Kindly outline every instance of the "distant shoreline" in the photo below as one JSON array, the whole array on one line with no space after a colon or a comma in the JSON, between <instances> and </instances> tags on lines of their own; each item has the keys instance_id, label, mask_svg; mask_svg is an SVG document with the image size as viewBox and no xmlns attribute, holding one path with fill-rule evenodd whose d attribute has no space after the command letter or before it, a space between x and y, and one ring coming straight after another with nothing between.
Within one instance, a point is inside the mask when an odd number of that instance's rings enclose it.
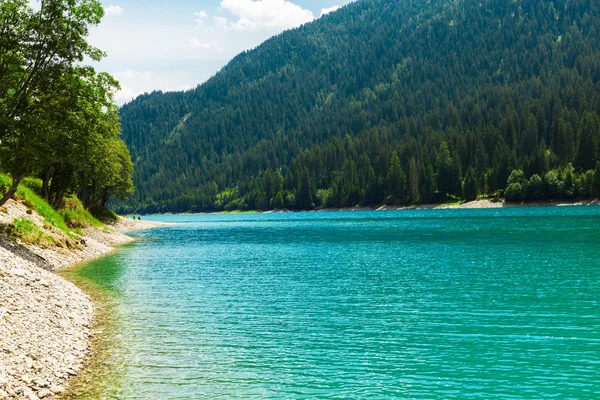
<instances>
[{"instance_id":1,"label":"distant shoreline","mask_svg":"<svg viewBox=\"0 0 600 400\"><path fill-rule=\"evenodd\" d=\"M161 215L224 215L247 214L265 214L288 213L325 212L364 211L389 211L422 210L457 209L481 209L504 208L539 207L581 206L595 206L600 205L600 199L590 200L564 201L545 201L514 203L502 201L495 201L488 199L479 199L475 201L440 204L429 204L405 206L397 205L385 205L370 207L362 207L318 208L311 210L292 210L288 209L260 211L258 210L244 210L201 212L164 213L146 214L141 214L142 217L146 216ZM121 216L125 219L131 218L131 213L126 216Z\"/></svg>"}]
</instances>

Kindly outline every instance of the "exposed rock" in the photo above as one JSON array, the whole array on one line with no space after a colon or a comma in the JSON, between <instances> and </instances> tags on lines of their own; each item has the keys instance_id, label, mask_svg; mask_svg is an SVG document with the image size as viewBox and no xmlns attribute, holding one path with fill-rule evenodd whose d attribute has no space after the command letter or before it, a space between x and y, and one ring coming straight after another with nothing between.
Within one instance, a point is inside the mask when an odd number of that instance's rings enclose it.
<instances>
[{"instance_id":1,"label":"exposed rock","mask_svg":"<svg viewBox=\"0 0 600 400\"><path fill-rule=\"evenodd\" d=\"M79 374L88 353L94 316L94 306L90 298L73 284L50 272L61 267L98 257L112 250L111 246L128 242L133 239L115 230L152 227L147 224L134 225L130 220L123 227L120 223L114 228L88 228L84 230L86 236L77 243L63 233L52 230L36 212L27 213L27 206L9 199L0 215L0 224L7 224L16 218L28 218L47 233L52 235L65 246L41 247L12 242L0 232L0 400L26 399L31 400L52 398L65 392L69 377ZM69 247L69 240L75 245Z\"/></svg>"}]
</instances>

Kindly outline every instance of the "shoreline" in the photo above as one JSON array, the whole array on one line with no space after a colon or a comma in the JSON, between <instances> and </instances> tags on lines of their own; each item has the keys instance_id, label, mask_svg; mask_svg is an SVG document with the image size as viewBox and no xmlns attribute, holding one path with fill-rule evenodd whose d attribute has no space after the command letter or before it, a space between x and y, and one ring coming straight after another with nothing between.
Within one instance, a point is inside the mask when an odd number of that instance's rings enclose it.
<instances>
[{"instance_id":1,"label":"shoreline","mask_svg":"<svg viewBox=\"0 0 600 400\"><path fill-rule=\"evenodd\" d=\"M329 208L317 208L310 210L294 210L286 209L258 211L260 210L243 210L227 211L171 213L142 214L143 216L188 215L225 215L248 214L266 214L289 213L324 212L363 211L390 211L423 210L458 209L478 209L501 208L542 207L581 206L595 206L600 205L600 199L586 200L562 201L545 201L514 203L508 203L504 201L494 201L490 199L478 199L470 202L463 202L436 204L428 204L404 206L400 205L384 205L363 207L359 206L351 207Z\"/></svg>"},{"instance_id":2,"label":"shoreline","mask_svg":"<svg viewBox=\"0 0 600 400\"><path fill-rule=\"evenodd\" d=\"M102 323L109 311L99 297L89 285L75 279L67 279L67 271L76 269L83 264L118 250L119 246L136 240L125 233L168 225L157 222L119 219L116 224L100 228L90 227L84 229L77 245L63 241L65 234L51 227L44 226L44 219L19 202L10 199L0 217L0 223L6 224L17 218L28 218L56 242L52 245L42 244L34 245L11 241L4 234L0 235L0 400L25 399L32 400L69 398L71 386L80 379L84 379L89 366L96 354L96 341L101 338L103 330Z\"/></svg>"}]
</instances>

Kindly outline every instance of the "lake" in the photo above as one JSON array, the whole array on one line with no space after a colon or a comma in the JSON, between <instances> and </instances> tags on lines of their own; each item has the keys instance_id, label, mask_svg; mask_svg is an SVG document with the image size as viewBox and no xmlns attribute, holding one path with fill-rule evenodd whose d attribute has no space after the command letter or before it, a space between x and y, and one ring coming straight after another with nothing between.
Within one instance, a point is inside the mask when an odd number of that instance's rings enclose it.
<instances>
[{"instance_id":1,"label":"lake","mask_svg":"<svg viewBox=\"0 0 600 400\"><path fill-rule=\"evenodd\" d=\"M179 224L137 233L138 241L107 257L84 265L77 273L106 290L116 299L122 349L118 383L105 394L107 398L131 399L266 398L314 399L346 398L499 399L522 398L600 398L600 207L532 207L477 210L431 210L163 216L146 218Z\"/></svg>"}]
</instances>

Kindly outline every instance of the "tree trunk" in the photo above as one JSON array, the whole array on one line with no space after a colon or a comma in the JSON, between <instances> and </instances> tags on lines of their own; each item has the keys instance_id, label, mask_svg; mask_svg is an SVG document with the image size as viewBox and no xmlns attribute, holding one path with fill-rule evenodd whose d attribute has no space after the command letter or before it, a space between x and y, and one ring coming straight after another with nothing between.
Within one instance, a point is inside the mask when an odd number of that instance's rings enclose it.
<instances>
[{"instance_id":1,"label":"tree trunk","mask_svg":"<svg viewBox=\"0 0 600 400\"><path fill-rule=\"evenodd\" d=\"M100 207L104 209L107 208L108 200L109 200L109 196L105 194L103 194L102 197L102 199L100 203Z\"/></svg>"},{"instance_id":2,"label":"tree trunk","mask_svg":"<svg viewBox=\"0 0 600 400\"><path fill-rule=\"evenodd\" d=\"M47 203L49 200L50 192L49 188L49 184L51 176L51 167L47 167L44 172L43 180L42 193L44 199Z\"/></svg>"},{"instance_id":3,"label":"tree trunk","mask_svg":"<svg viewBox=\"0 0 600 400\"><path fill-rule=\"evenodd\" d=\"M9 189L0 200L0 207L4 205L9 199L11 199L16 192L20 183L26 175L25 171L24 173L16 174L12 174L12 184L10 188Z\"/></svg>"},{"instance_id":4,"label":"tree trunk","mask_svg":"<svg viewBox=\"0 0 600 400\"><path fill-rule=\"evenodd\" d=\"M53 208L56 210L58 210L62 205L64 197L65 191L62 187L60 188L59 188L56 194L56 197L53 204Z\"/></svg>"}]
</instances>

